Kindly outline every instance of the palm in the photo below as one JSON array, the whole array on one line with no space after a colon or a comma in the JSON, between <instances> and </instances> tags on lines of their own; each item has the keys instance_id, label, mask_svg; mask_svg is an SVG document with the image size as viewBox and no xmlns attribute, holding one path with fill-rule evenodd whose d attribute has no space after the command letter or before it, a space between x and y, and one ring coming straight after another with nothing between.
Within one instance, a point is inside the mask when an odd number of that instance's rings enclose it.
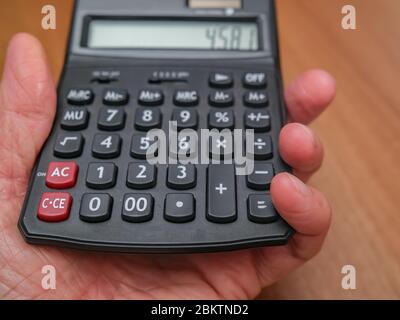
<instances>
[{"instance_id":1,"label":"palm","mask_svg":"<svg viewBox=\"0 0 400 320\"><path fill-rule=\"evenodd\" d=\"M284 177L276 177L271 185L274 203L285 219L299 231L287 246L213 254L183 255L125 255L92 253L26 244L17 230L17 221L33 163L50 129L55 109L55 91L42 49L35 39L27 35L18 35L9 47L3 80L0 89L0 151L2 155L0 165L0 297L7 298L158 298L253 298L260 292L261 288L274 282L314 255L319 250L329 224L329 210L324 199L317 191L310 189L310 196L300 197ZM318 146L309 154L299 156L288 147L289 143L282 143L286 136L294 135L296 130L294 126L281 135L281 153L286 156L285 160L294 167L296 172L303 180L319 167L323 153ZM42 268L45 264L55 266L57 273L57 289L47 291L42 288ZM321 98L315 112L308 112L310 120L326 106L332 97ZM305 150L316 143L307 136L301 142ZM307 120L303 113L298 117L294 111L291 118ZM305 222L300 213L311 217ZM295 167L300 160L303 166ZM298 131L296 136L305 135Z\"/></svg>"}]
</instances>

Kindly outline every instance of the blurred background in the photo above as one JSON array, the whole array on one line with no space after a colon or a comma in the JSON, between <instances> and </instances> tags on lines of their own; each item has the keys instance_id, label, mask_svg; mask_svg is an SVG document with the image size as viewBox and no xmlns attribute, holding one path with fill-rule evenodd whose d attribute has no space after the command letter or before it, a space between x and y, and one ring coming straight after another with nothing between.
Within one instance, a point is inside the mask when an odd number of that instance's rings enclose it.
<instances>
[{"instance_id":1,"label":"blurred background","mask_svg":"<svg viewBox=\"0 0 400 320\"><path fill-rule=\"evenodd\" d=\"M325 68L337 78L338 90L337 98L329 109L311 125L324 142L326 153L324 164L320 171L309 182L324 192L331 201L334 214L332 227L322 252L309 263L275 285L264 290L260 299L400 299L400 65L400 0L277 0L282 62L285 83L290 82L296 75L309 68ZM63 63L73 4L73 0L1 0L0 21L0 72L2 67L8 41L14 33L23 31L31 33L39 38L45 47L56 79L58 79ZM48 4L55 5L57 12L57 29L46 31L41 28L41 8ZM341 29L342 7L349 4L355 6L357 14L357 30L345 30ZM343 290L341 284L343 276L341 272L343 265L353 265L356 269L356 290Z\"/></svg>"}]
</instances>

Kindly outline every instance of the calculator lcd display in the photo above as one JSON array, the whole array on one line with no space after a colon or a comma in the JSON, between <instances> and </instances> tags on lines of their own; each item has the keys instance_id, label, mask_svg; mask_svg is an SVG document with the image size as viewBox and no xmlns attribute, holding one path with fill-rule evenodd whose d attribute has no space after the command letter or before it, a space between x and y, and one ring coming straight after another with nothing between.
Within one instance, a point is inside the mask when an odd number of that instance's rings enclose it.
<instances>
[{"instance_id":1,"label":"calculator lcd display","mask_svg":"<svg viewBox=\"0 0 400 320\"><path fill-rule=\"evenodd\" d=\"M205 50L248 51L255 51L259 50L259 44L258 23L252 22L191 21L181 20L99 20L90 21L87 38L87 47L95 49L113 48L114 49L160 49Z\"/></svg>"}]
</instances>

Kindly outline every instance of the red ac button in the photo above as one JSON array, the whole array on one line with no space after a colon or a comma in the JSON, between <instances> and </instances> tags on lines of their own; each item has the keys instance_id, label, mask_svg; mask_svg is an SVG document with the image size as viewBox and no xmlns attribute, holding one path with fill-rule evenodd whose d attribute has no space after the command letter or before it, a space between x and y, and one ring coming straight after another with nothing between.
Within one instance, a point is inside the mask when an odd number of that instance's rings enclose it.
<instances>
[{"instance_id":1,"label":"red ac button","mask_svg":"<svg viewBox=\"0 0 400 320\"><path fill-rule=\"evenodd\" d=\"M58 189L64 189L73 187L76 183L78 171L78 165L74 162L51 162L49 165L46 176L46 184L49 188Z\"/></svg>"},{"instance_id":2,"label":"red ac button","mask_svg":"<svg viewBox=\"0 0 400 320\"><path fill-rule=\"evenodd\" d=\"M66 220L69 216L72 203L72 196L68 193L44 193L41 198L40 201L37 215L40 220L48 222L58 222Z\"/></svg>"}]
</instances>

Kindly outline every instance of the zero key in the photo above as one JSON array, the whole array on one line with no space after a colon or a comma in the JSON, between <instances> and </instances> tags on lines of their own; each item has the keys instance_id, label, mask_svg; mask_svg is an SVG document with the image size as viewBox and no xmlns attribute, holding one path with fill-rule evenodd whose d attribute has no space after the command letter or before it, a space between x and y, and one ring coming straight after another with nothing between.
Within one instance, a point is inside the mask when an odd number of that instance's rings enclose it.
<instances>
[{"instance_id":1,"label":"zero key","mask_svg":"<svg viewBox=\"0 0 400 320\"><path fill-rule=\"evenodd\" d=\"M235 174L235 170L233 165L221 164L211 164L208 169L208 175L207 196L208 200L207 217L208 220L216 223L225 223L232 222L237 219L236 206Z\"/></svg>"}]
</instances>

